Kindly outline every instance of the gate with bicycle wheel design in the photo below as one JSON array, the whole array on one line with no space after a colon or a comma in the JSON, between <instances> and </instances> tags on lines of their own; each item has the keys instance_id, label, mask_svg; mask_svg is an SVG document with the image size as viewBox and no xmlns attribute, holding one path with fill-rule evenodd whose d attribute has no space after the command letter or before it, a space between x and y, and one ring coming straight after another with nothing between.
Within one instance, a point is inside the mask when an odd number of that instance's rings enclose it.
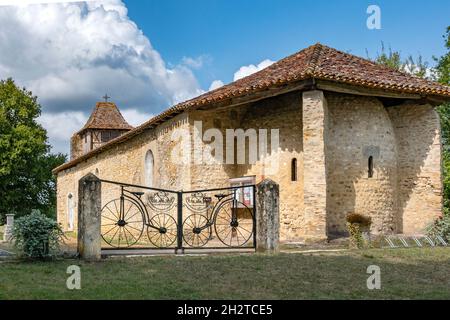
<instances>
[{"instance_id":1,"label":"gate with bicycle wheel design","mask_svg":"<svg viewBox=\"0 0 450 320\"><path fill-rule=\"evenodd\" d=\"M103 184L108 185L108 197L104 199L101 215L101 233L104 249L127 249L134 248L147 249L151 248L183 250L187 248L208 248L212 249L229 248L256 248L255 197L256 188L254 185L224 188L189 191L176 191L132 185L105 180L101 180Z\"/></svg>"}]
</instances>

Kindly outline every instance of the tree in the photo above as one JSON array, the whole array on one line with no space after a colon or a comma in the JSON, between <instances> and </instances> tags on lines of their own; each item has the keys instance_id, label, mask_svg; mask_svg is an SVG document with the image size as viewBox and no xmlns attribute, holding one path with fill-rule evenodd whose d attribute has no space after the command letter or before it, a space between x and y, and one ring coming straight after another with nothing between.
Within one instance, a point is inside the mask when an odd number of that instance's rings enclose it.
<instances>
[{"instance_id":1,"label":"tree","mask_svg":"<svg viewBox=\"0 0 450 320\"><path fill-rule=\"evenodd\" d=\"M378 53L376 58L372 60L379 64L387 66L394 69L402 71L403 67L403 65L400 52L396 51L393 51L391 47L389 47L389 52L387 52L384 44L382 41L381 46L381 53ZM369 57L367 50L366 51L366 52Z\"/></svg>"},{"instance_id":2,"label":"tree","mask_svg":"<svg viewBox=\"0 0 450 320\"><path fill-rule=\"evenodd\" d=\"M54 215L56 199L55 193L56 187L55 179L50 171L55 167L63 163L66 159L65 155L59 154L49 154L50 148L47 142L47 135L45 129L36 122L41 112L41 107L37 102L37 98L24 88L18 88L12 79L0 80L0 215L0 219L4 220L5 214L14 213L19 216L30 214L34 208L49 216Z\"/></svg>"},{"instance_id":3,"label":"tree","mask_svg":"<svg viewBox=\"0 0 450 320\"><path fill-rule=\"evenodd\" d=\"M403 59L400 52L393 50L390 46L388 52L385 47L382 41L381 48L381 53L378 53L375 59L371 59L377 63L397 70L403 72L408 73L421 78L428 78L430 75L428 71L429 67L428 63L423 61L423 57L419 55L416 59L411 54L405 59ZM366 53L370 60L370 58L368 53L366 49Z\"/></svg>"},{"instance_id":4,"label":"tree","mask_svg":"<svg viewBox=\"0 0 450 320\"><path fill-rule=\"evenodd\" d=\"M450 103L445 103L437 109L440 115L441 121L444 156L443 155L444 175L444 207L448 215L450 215ZM445 46L447 51L441 58L434 58L437 64L435 70L436 80L445 85L450 85L450 26L449 26L444 36L445 40Z\"/></svg>"},{"instance_id":5,"label":"tree","mask_svg":"<svg viewBox=\"0 0 450 320\"><path fill-rule=\"evenodd\" d=\"M448 26L447 29L446 34L443 36L445 40L445 46L448 52L441 57L439 58L434 58L434 59L437 63L437 65L435 69L437 81L441 83L446 85L450 85L450 26Z\"/></svg>"}]
</instances>

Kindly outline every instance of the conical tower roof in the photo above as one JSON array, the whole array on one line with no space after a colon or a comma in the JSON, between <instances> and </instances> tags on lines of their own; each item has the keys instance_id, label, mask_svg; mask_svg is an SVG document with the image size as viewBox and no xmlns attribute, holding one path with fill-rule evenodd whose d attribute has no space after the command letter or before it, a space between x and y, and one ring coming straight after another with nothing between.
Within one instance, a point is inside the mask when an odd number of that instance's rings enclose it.
<instances>
[{"instance_id":1,"label":"conical tower roof","mask_svg":"<svg viewBox=\"0 0 450 320\"><path fill-rule=\"evenodd\" d=\"M95 107L90 117L85 125L80 132L90 129L105 130L132 130L133 128L124 118L116 105L112 102L98 102Z\"/></svg>"}]
</instances>

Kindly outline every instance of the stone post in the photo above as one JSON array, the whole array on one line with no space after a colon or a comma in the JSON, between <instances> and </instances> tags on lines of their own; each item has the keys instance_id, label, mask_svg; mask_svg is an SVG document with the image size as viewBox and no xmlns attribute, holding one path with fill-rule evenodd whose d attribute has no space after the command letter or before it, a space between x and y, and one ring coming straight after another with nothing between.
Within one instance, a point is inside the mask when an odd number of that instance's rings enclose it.
<instances>
[{"instance_id":1,"label":"stone post","mask_svg":"<svg viewBox=\"0 0 450 320\"><path fill-rule=\"evenodd\" d=\"M101 258L101 182L98 177L92 174L88 174L79 180L79 188L78 193L79 197L78 210L78 253L81 258L88 261L99 261Z\"/></svg>"},{"instance_id":2,"label":"stone post","mask_svg":"<svg viewBox=\"0 0 450 320\"><path fill-rule=\"evenodd\" d=\"M304 174L304 216L305 240L310 241L321 241L327 239L327 186L326 163L326 149L328 126L328 110L326 100L322 91L315 90L303 92L303 140Z\"/></svg>"},{"instance_id":3,"label":"stone post","mask_svg":"<svg viewBox=\"0 0 450 320\"><path fill-rule=\"evenodd\" d=\"M4 232L3 239L5 241L9 241L11 240L14 224L14 214L7 214L6 217L7 222L6 225Z\"/></svg>"},{"instance_id":4,"label":"stone post","mask_svg":"<svg viewBox=\"0 0 450 320\"><path fill-rule=\"evenodd\" d=\"M256 231L257 251L262 252L275 253L279 251L279 231L280 227L279 210L279 185L270 179L266 179L256 186Z\"/></svg>"}]
</instances>

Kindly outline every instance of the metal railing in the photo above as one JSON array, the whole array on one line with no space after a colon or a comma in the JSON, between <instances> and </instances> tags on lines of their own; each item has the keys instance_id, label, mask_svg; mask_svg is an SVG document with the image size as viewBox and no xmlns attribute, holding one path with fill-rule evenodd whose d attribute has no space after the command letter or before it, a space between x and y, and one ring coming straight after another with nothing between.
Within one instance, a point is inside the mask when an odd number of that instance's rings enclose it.
<instances>
[{"instance_id":1,"label":"metal railing","mask_svg":"<svg viewBox=\"0 0 450 320\"><path fill-rule=\"evenodd\" d=\"M102 184L114 186L108 188L108 197L103 198L101 233L106 249L142 249L153 248L183 250L187 248L207 248L211 249L234 248L256 248L256 208L255 204L256 186L251 185L188 191L177 191L159 188L155 188L107 180L101 180Z\"/></svg>"}]
</instances>

